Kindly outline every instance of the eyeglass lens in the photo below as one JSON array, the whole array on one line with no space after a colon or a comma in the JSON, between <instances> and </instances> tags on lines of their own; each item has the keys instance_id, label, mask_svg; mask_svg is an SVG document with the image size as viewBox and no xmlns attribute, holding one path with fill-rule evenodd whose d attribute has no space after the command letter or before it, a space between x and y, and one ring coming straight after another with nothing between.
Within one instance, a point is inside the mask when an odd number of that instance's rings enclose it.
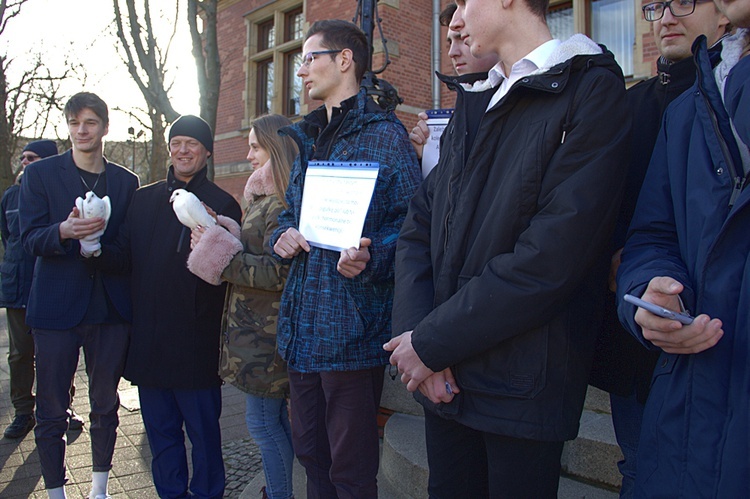
<instances>
[{"instance_id":1,"label":"eyeglass lens","mask_svg":"<svg viewBox=\"0 0 750 499\"><path fill-rule=\"evenodd\" d=\"M654 2L643 6L644 16L646 20L651 22L656 21L662 18L667 7L674 17L683 17L691 14L694 12L695 4L694 0L671 0L664 2Z\"/></svg>"}]
</instances>

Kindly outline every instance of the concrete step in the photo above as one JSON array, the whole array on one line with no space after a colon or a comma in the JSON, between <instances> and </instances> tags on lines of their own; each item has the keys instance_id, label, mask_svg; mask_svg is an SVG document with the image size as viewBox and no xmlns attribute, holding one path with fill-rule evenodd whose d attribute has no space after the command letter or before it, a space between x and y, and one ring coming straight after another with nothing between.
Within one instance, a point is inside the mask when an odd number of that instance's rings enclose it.
<instances>
[{"instance_id":1,"label":"concrete step","mask_svg":"<svg viewBox=\"0 0 750 499\"><path fill-rule=\"evenodd\" d=\"M611 466L598 460L614 459L610 453L611 442L602 442L601 433L607 434L606 422L607 416L587 411L582 420L582 442L575 441L567 443L563 455L563 465L566 476L561 478L558 497L563 499L598 498L617 498L615 487L619 486L619 474L613 460ZM398 499L426 498L428 471L425 448L424 425L422 417L395 413L388 421L385 428L381 465L381 478L379 483L388 482ZM616 481L611 475L614 469ZM579 455L580 451L587 454L583 456Z\"/></svg>"},{"instance_id":2,"label":"concrete step","mask_svg":"<svg viewBox=\"0 0 750 499\"><path fill-rule=\"evenodd\" d=\"M620 487L621 477L616 463L622 459L621 452L617 444L612 423L611 415L604 413L599 413L588 410L584 410L581 417L578 437L574 440L566 442L561 460L563 470L570 475L610 487L616 488Z\"/></svg>"},{"instance_id":3,"label":"concrete step","mask_svg":"<svg viewBox=\"0 0 750 499\"><path fill-rule=\"evenodd\" d=\"M427 497L427 490L428 470L424 429L424 420L423 416L417 416L397 413L391 416L385 426L383 440L383 448L380 466L380 472L384 480L391 485L398 485L399 498L418 498Z\"/></svg>"}]
</instances>

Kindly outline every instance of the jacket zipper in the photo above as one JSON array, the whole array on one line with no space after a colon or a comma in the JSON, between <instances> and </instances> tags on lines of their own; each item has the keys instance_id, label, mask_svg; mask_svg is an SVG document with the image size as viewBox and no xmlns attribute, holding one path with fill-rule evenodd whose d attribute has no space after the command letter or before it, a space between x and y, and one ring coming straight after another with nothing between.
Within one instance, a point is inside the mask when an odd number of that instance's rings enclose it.
<instances>
[{"instance_id":1,"label":"jacket zipper","mask_svg":"<svg viewBox=\"0 0 750 499\"><path fill-rule=\"evenodd\" d=\"M719 129L718 120L714 111L710 104L703 87L703 80L699 67L698 69L697 82L702 97L707 108L708 113L714 132L717 137L724 158L729 168L733 181L733 187L729 202L729 208L732 208L743 189L747 180L747 175L740 176L733 161L732 157L725 140Z\"/></svg>"},{"instance_id":2,"label":"jacket zipper","mask_svg":"<svg viewBox=\"0 0 750 499\"><path fill-rule=\"evenodd\" d=\"M334 134L329 142L326 155L325 158L326 160L330 160L330 156L332 148L334 143L338 137L338 135L343 125L346 121L346 117L344 117L339 125L335 131Z\"/></svg>"}]
</instances>

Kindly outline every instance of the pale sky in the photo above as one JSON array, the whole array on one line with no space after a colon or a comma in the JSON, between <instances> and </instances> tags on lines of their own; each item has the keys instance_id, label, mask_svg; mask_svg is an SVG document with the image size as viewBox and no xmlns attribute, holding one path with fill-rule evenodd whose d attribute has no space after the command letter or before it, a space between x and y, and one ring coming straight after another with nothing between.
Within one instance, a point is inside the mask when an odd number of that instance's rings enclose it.
<instances>
[{"instance_id":1,"label":"pale sky","mask_svg":"<svg viewBox=\"0 0 750 499\"><path fill-rule=\"evenodd\" d=\"M127 110L146 107L141 92L131 78L117 51L119 40L108 27L114 22L113 0L28 0L17 17L10 20L0 40L0 52L16 60L11 65L9 80L14 83L14 70L22 69L30 53L43 52L46 64L53 70L63 64L63 54L67 53L85 67L88 78L85 89L80 81L69 80L64 87L66 96L82 90L94 92L106 101L110 109L110 140L126 140L128 127L143 128L125 112L117 112L115 108ZM169 57L170 75L176 81L170 95L174 108L181 113L199 113L197 78L187 24L185 2L181 2L180 26L170 49ZM167 43L172 27L176 1L158 0L151 2L152 23L164 35L161 39L157 30L157 42ZM125 12L125 4L121 1L120 8ZM64 126L64 119L60 115L60 125ZM60 132L64 136L64 127Z\"/></svg>"}]
</instances>

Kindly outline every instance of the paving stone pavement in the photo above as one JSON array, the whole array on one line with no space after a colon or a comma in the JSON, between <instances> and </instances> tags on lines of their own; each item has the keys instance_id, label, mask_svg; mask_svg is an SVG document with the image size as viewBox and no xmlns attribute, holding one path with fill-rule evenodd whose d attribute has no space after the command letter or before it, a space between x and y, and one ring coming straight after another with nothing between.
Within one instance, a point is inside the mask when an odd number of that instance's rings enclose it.
<instances>
[{"instance_id":1,"label":"paving stone pavement","mask_svg":"<svg viewBox=\"0 0 750 499\"><path fill-rule=\"evenodd\" d=\"M113 498L129 498L148 499L158 497L153 485L150 469L151 456L137 401L137 390L123 379L120 384L121 407L119 411L120 422L108 489ZM226 385L222 389L222 446L226 471L226 498L239 498L246 485L262 471L260 455L257 447L248 434L244 421L245 395L232 386ZM39 457L32 432L22 439L14 440L0 438L0 498L46 498L39 462ZM66 454L69 480L65 490L70 499L87 497L89 490L91 475L90 438L87 424L82 431L67 433L68 445ZM9 374L7 361L8 341L5 310L0 308L0 432L13 420L14 412L10 401ZM88 384L82 355L75 378L76 394L73 405L76 411L88 420Z\"/></svg>"}]
</instances>

